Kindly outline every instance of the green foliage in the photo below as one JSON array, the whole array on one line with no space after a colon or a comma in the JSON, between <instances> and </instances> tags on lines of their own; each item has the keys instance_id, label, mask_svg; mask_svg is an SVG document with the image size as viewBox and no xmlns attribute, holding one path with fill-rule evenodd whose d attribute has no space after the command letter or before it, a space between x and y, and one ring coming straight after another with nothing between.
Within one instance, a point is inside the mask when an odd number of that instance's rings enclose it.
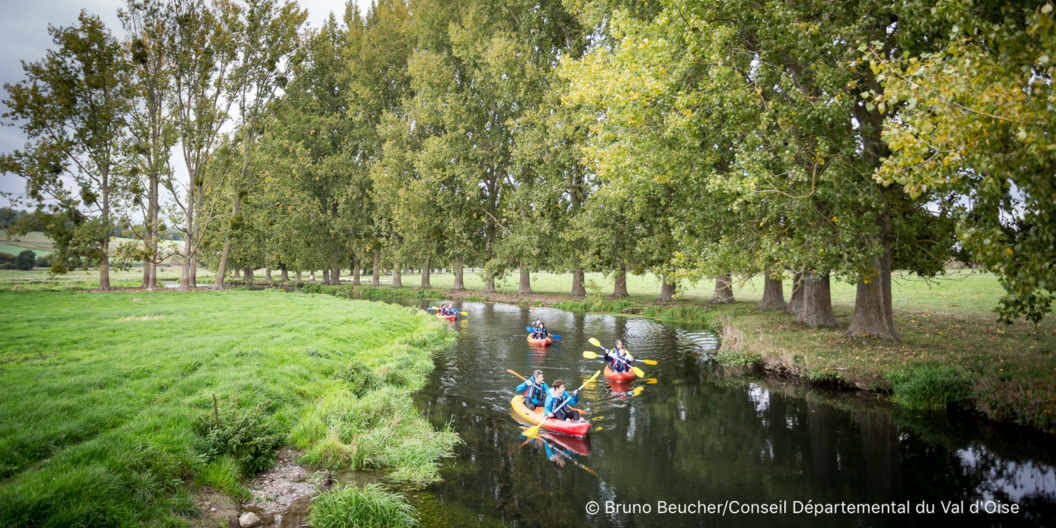
<instances>
[{"instance_id":1,"label":"green foliage","mask_svg":"<svg viewBox=\"0 0 1056 528\"><path fill-rule=\"evenodd\" d=\"M892 371L887 376L893 388L893 401L908 408L942 410L951 405L962 406L970 402L970 388L960 369L952 366L933 367L929 366L922 366L913 369Z\"/></svg>"},{"instance_id":2,"label":"green foliage","mask_svg":"<svg viewBox=\"0 0 1056 528\"><path fill-rule=\"evenodd\" d=\"M16 257L13 263L14 268L22 271L30 270L34 267L36 256L32 250L27 249L19 253Z\"/></svg>"},{"instance_id":3,"label":"green foliage","mask_svg":"<svg viewBox=\"0 0 1056 528\"><path fill-rule=\"evenodd\" d=\"M894 152L877 175L878 182L901 185L907 194L936 202L958 203L957 237L969 260L980 264L999 275L1006 292L998 311L1001 321L1010 322L1021 315L1036 323L1049 314L1056 295L1056 272L1052 250L1056 241L1056 188L1051 184L1056 164L1056 143L1051 126L1056 118L1053 51L1056 47L1056 23L1052 2L1011 3L995 6L964 1L942 2L932 15L948 26L948 45L934 52L888 58L884 51L862 48L871 67L884 84L884 93L866 92L869 105L897 109L898 118L885 121L884 138Z\"/></svg>"},{"instance_id":4,"label":"green foliage","mask_svg":"<svg viewBox=\"0 0 1056 528\"><path fill-rule=\"evenodd\" d=\"M204 453L208 461L214 461L225 455L233 457L238 464L242 474L251 476L270 468L275 459L275 449L282 445L284 435L277 423L265 412L271 401L263 402L253 407L240 407L236 395L232 399L221 404L214 399L214 410L197 416L192 429L205 440L206 448Z\"/></svg>"},{"instance_id":5,"label":"green foliage","mask_svg":"<svg viewBox=\"0 0 1056 528\"><path fill-rule=\"evenodd\" d=\"M244 500L250 498L250 492L243 484L243 475L238 462L233 456L225 455L217 458L208 463L204 468L196 474L196 483L200 485L208 485L230 496Z\"/></svg>"},{"instance_id":6,"label":"green foliage","mask_svg":"<svg viewBox=\"0 0 1056 528\"><path fill-rule=\"evenodd\" d=\"M721 365L735 367L749 367L754 366L760 363L762 359L759 353L750 350L742 351L731 350L724 347L716 354L715 358Z\"/></svg>"},{"instance_id":7,"label":"green foliage","mask_svg":"<svg viewBox=\"0 0 1056 528\"><path fill-rule=\"evenodd\" d=\"M308 521L313 528L408 528L418 526L417 513L401 496L386 491L377 485L372 484L359 488L351 483L343 487L337 487L313 499Z\"/></svg>"}]
</instances>

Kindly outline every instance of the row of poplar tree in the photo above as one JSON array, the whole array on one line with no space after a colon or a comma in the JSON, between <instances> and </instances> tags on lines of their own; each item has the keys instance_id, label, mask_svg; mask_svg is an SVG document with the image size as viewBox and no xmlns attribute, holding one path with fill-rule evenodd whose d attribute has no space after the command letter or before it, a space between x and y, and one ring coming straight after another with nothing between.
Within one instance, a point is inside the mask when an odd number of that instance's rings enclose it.
<instances>
[{"instance_id":1,"label":"row of poplar tree","mask_svg":"<svg viewBox=\"0 0 1056 528\"><path fill-rule=\"evenodd\" d=\"M571 295L584 295L584 270L613 273L617 295L626 295L626 275L651 272L663 278L661 300L671 300L680 281L717 277L717 297L727 296L732 274L767 275L764 305L783 304L780 278L794 277L806 324L836 327L829 297L830 280L855 282L858 291L848 335L898 340L892 312L891 274L900 270L932 278L954 258L996 272L1006 289L999 316L1037 320L1050 313L1056 284L1056 96L1052 84L1056 29L1050 3L953 0L531 0L380 0L363 14L352 4L318 28L308 28L304 9L274 0L130 0L119 14L124 35L116 38L97 18L83 12L74 26L51 29L55 46L41 61L24 63L26 79L7 88L7 117L31 138L24 149L0 157L3 170L27 179L27 198L37 203L36 225L44 227L64 255L99 263L101 289L107 289L110 261L144 261L144 287L155 288L155 264L169 256L157 233L180 229L184 290L195 286L196 261L217 270L216 287L238 269L328 270L326 281L337 283L340 270L422 268L425 288L430 268L452 268L458 290L466 267L481 267L486 292L504 275L519 272L521 293L530 292L530 271L543 269L575 274ZM142 242L113 248L107 235L116 226L136 233Z\"/></svg>"}]
</instances>

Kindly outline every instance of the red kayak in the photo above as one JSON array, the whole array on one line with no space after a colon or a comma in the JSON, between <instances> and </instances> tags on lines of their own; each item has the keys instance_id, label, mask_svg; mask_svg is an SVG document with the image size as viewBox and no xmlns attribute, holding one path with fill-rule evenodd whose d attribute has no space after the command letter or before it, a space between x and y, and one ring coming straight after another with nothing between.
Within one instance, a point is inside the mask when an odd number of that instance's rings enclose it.
<instances>
[{"instance_id":1,"label":"red kayak","mask_svg":"<svg viewBox=\"0 0 1056 528\"><path fill-rule=\"evenodd\" d=\"M548 418L543 414L543 410L540 406L533 411L528 409L524 404L524 399L523 395L516 395L511 402L514 412L523 419L533 424L542 424L541 428L557 433L584 438L590 430L591 423L586 421L574 422L569 422Z\"/></svg>"},{"instance_id":2,"label":"red kayak","mask_svg":"<svg viewBox=\"0 0 1056 528\"><path fill-rule=\"evenodd\" d=\"M633 371L629 370L621 373L613 372L607 364L604 370L604 375L607 379L618 382L629 382L633 380L636 376Z\"/></svg>"},{"instance_id":3,"label":"red kayak","mask_svg":"<svg viewBox=\"0 0 1056 528\"><path fill-rule=\"evenodd\" d=\"M548 346L552 344L552 340L549 336L545 338L541 339L536 339L529 335L528 334L527 340L529 344L535 345Z\"/></svg>"},{"instance_id":4,"label":"red kayak","mask_svg":"<svg viewBox=\"0 0 1056 528\"><path fill-rule=\"evenodd\" d=\"M457 315L444 315L438 312L437 315L440 318L449 321L454 321L457 319Z\"/></svg>"}]
</instances>

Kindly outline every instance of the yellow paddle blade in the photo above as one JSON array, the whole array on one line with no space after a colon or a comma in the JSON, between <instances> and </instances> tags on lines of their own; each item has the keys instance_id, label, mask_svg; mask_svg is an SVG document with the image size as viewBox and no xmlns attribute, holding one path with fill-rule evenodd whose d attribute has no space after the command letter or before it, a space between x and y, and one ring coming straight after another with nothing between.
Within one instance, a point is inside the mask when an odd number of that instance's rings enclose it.
<instances>
[{"instance_id":1,"label":"yellow paddle blade","mask_svg":"<svg viewBox=\"0 0 1056 528\"><path fill-rule=\"evenodd\" d=\"M648 360L642 359L644 360L638 360L641 362L648 365L656 365L658 364L657 361L653 360Z\"/></svg>"},{"instance_id":2,"label":"yellow paddle blade","mask_svg":"<svg viewBox=\"0 0 1056 528\"><path fill-rule=\"evenodd\" d=\"M506 372L507 372L514 375L523 380L527 381L526 378L525 378L516 372L511 369L507 369Z\"/></svg>"},{"instance_id":3,"label":"yellow paddle blade","mask_svg":"<svg viewBox=\"0 0 1056 528\"><path fill-rule=\"evenodd\" d=\"M595 359L599 357L597 354L589 351L584 351L583 353L583 357L589 359Z\"/></svg>"},{"instance_id":4,"label":"yellow paddle blade","mask_svg":"<svg viewBox=\"0 0 1056 528\"><path fill-rule=\"evenodd\" d=\"M648 384L654 384L658 383L658 379L656 378L652 378L645 380L645 383Z\"/></svg>"},{"instance_id":5,"label":"yellow paddle blade","mask_svg":"<svg viewBox=\"0 0 1056 528\"><path fill-rule=\"evenodd\" d=\"M588 380L583 384L585 385L593 382L598 378L602 371L600 370L599 370Z\"/></svg>"},{"instance_id":6,"label":"yellow paddle blade","mask_svg":"<svg viewBox=\"0 0 1056 528\"><path fill-rule=\"evenodd\" d=\"M603 429L603 427L602 426L598 426L593 429L594 432L602 431Z\"/></svg>"},{"instance_id":7,"label":"yellow paddle blade","mask_svg":"<svg viewBox=\"0 0 1056 528\"><path fill-rule=\"evenodd\" d=\"M644 389L644 387L637 387L632 391L633 395L632 393L633 396L637 396L641 394L641 393Z\"/></svg>"},{"instance_id":8,"label":"yellow paddle blade","mask_svg":"<svg viewBox=\"0 0 1056 528\"><path fill-rule=\"evenodd\" d=\"M632 371L636 374L635 375L641 378L645 376L645 373L640 368L636 367L632 367Z\"/></svg>"},{"instance_id":9,"label":"yellow paddle blade","mask_svg":"<svg viewBox=\"0 0 1056 528\"><path fill-rule=\"evenodd\" d=\"M524 431L524 435L529 437L533 436L537 436L538 433L541 426L541 424L538 424Z\"/></svg>"},{"instance_id":10,"label":"yellow paddle blade","mask_svg":"<svg viewBox=\"0 0 1056 528\"><path fill-rule=\"evenodd\" d=\"M601 345L599 341L595 338L592 337L587 340L593 345L599 347L601 347Z\"/></svg>"},{"instance_id":11,"label":"yellow paddle blade","mask_svg":"<svg viewBox=\"0 0 1056 528\"><path fill-rule=\"evenodd\" d=\"M462 311L464 312L459 312L460 314L464 316L468 316L469 315L468 312L466 312Z\"/></svg>"},{"instance_id":12,"label":"yellow paddle blade","mask_svg":"<svg viewBox=\"0 0 1056 528\"><path fill-rule=\"evenodd\" d=\"M597 416L590 419L592 421L598 421L604 419L604 417L602 416Z\"/></svg>"}]
</instances>

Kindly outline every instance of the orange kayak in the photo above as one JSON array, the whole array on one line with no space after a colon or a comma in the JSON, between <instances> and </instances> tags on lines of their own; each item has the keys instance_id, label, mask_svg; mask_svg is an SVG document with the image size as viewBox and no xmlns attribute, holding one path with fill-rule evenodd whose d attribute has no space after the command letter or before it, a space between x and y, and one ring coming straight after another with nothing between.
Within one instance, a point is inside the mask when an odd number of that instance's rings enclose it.
<instances>
[{"instance_id":1,"label":"orange kayak","mask_svg":"<svg viewBox=\"0 0 1056 528\"><path fill-rule=\"evenodd\" d=\"M536 339L529 335L528 334L527 340L529 344L547 346L551 345L552 340L549 336L545 338L541 339Z\"/></svg>"},{"instance_id":2,"label":"orange kayak","mask_svg":"<svg viewBox=\"0 0 1056 528\"><path fill-rule=\"evenodd\" d=\"M515 395L511 402L514 412L523 419L533 424L541 424L541 428L557 433L579 437L585 437L589 431L591 423L586 421L576 422L569 422L547 418L543 413L543 409L540 407L534 410L529 410L524 404L524 399L523 395Z\"/></svg>"},{"instance_id":3,"label":"orange kayak","mask_svg":"<svg viewBox=\"0 0 1056 528\"><path fill-rule=\"evenodd\" d=\"M604 375L607 379L618 382L629 382L633 380L636 376L633 371L629 370L626 372L618 373L611 370L610 366L607 365L604 370Z\"/></svg>"},{"instance_id":4,"label":"orange kayak","mask_svg":"<svg viewBox=\"0 0 1056 528\"><path fill-rule=\"evenodd\" d=\"M438 312L437 315L440 318L449 321L454 321L457 319L457 315L444 315Z\"/></svg>"}]
</instances>

